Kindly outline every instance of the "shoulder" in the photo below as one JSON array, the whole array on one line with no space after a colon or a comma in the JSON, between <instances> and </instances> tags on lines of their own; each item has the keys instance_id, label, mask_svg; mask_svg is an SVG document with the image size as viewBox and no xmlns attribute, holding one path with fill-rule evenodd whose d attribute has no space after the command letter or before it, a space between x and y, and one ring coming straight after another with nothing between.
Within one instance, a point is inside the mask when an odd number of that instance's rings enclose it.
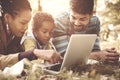
<instances>
[{"instance_id":1,"label":"shoulder","mask_svg":"<svg viewBox=\"0 0 120 80\"><path fill-rule=\"evenodd\" d=\"M23 44L25 40L33 40L34 41L35 40L34 36L32 32L26 31L22 38L20 43Z\"/></svg>"},{"instance_id":2,"label":"shoulder","mask_svg":"<svg viewBox=\"0 0 120 80\"><path fill-rule=\"evenodd\" d=\"M69 13L68 12L64 12L60 14L55 17L55 23L54 34L55 32L54 36L66 35L64 34L66 34L66 30L69 25L70 25L69 22Z\"/></svg>"},{"instance_id":3,"label":"shoulder","mask_svg":"<svg viewBox=\"0 0 120 80\"><path fill-rule=\"evenodd\" d=\"M90 25L89 23L90 26L95 25L100 25L100 21L98 17L97 16L93 16L90 20Z\"/></svg>"},{"instance_id":4,"label":"shoulder","mask_svg":"<svg viewBox=\"0 0 120 80\"><path fill-rule=\"evenodd\" d=\"M69 17L69 13L66 11L67 12L63 12L59 14L56 16L55 17L56 20L59 20L64 19Z\"/></svg>"},{"instance_id":5,"label":"shoulder","mask_svg":"<svg viewBox=\"0 0 120 80\"><path fill-rule=\"evenodd\" d=\"M93 16L90 20L87 30L87 33L98 34L100 30L100 22L98 17L97 16Z\"/></svg>"},{"instance_id":6,"label":"shoulder","mask_svg":"<svg viewBox=\"0 0 120 80\"><path fill-rule=\"evenodd\" d=\"M60 14L55 17L55 21L56 23L60 23L64 25L68 24L69 20L69 13L68 12L64 12Z\"/></svg>"},{"instance_id":7,"label":"shoulder","mask_svg":"<svg viewBox=\"0 0 120 80\"><path fill-rule=\"evenodd\" d=\"M58 30L62 29L60 30L66 30L66 27L70 25L69 22L69 13L68 12L64 12L60 14L55 17L55 24L56 28L60 29Z\"/></svg>"}]
</instances>

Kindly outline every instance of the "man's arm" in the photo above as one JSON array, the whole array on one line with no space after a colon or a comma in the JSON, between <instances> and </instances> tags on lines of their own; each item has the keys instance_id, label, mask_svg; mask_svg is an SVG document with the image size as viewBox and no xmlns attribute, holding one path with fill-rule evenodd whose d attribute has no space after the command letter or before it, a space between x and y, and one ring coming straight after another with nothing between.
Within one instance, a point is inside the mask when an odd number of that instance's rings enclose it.
<instances>
[{"instance_id":1,"label":"man's arm","mask_svg":"<svg viewBox=\"0 0 120 80\"><path fill-rule=\"evenodd\" d=\"M90 21L90 26L88 30L87 29L87 33L96 34L98 35L96 36L98 36L96 40L92 51L94 52L95 51L100 51L99 39L100 25L100 20L97 18L99 17L93 16Z\"/></svg>"},{"instance_id":2,"label":"man's arm","mask_svg":"<svg viewBox=\"0 0 120 80\"><path fill-rule=\"evenodd\" d=\"M119 59L119 56L117 50L116 52L115 48L106 49L102 50L100 50L99 42L99 38L98 39L97 37L93 50L90 55L90 58L93 59L106 62L110 63L108 62L112 63L116 63ZM97 24L93 26L95 26L95 32L98 36L99 37L100 27L100 22L98 18L97 17L95 22L93 18L93 22Z\"/></svg>"},{"instance_id":3,"label":"man's arm","mask_svg":"<svg viewBox=\"0 0 120 80\"><path fill-rule=\"evenodd\" d=\"M52 42L58 52L58 53L63 54L65 53L68 43L68 37L64 28L63 29L63 25L59 22L56 22L56 25L54 31ZM64 27L65 27L65 26L64 25Z\"/></svg>"}]
</instances>

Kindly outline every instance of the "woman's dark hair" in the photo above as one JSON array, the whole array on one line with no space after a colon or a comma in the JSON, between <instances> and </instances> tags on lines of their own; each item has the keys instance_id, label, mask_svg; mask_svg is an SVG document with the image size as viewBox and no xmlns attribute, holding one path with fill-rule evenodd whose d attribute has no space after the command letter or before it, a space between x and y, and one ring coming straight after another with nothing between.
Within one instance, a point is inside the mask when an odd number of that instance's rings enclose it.
<instances>
[{"instance_id":1,"label":"woman's dark hair","mask_svg":"<svg viewBox=\"0 0 120 80\"><path fill-rule=\"evenodd\" d=\"M0 0L0 3L2 8L3 14L2 12L3 16L5 13L9 13L9 14L13 16L11 17L15 17L16 14L17 16L18 11L23 10L32 10L30 4L28 0Z\"/></svg>"},{"instance_id":2,"label":"woman's dark hair","mask_svg":"<svg viewBox=\"0 0 120 80\"><path fill-rule=\"evenodd\" d=\"M52 15L49 14L45 12L39 12L35 13L35 15L33 17L33 22L32 26L33 24L32 28L34 32L35 31L39 29L42 25L42 23L46 21L53 22L54 24L54 20L52 16Z\"/></svg>"},{"instance_id":3,"label":"woman's dark hair","mask_svg":"<svg viewBox=\"0 0 120 80\"><path fill-rule=\"evenodd\" d=\"M70 8L74 11L80 14L89 14L93 13L94 4L94 0L70 0Z\"/></svg>"}]
</instances>

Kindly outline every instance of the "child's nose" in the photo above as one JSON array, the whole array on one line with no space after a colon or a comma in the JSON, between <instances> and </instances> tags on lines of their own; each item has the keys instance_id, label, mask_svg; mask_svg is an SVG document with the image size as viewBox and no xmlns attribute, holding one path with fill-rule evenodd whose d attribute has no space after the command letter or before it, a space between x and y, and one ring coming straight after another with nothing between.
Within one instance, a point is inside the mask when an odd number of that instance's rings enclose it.
<instances>
[{"instance_id":1,"label":"child's nose","mask_svg":"<svg viewBox=\"0 0 120 80\"><path fill-rule=\"evenodd\" d=\"M48 37L50 37L50 34L48 33L45 35Z\"/></svg>"}]
</instances>

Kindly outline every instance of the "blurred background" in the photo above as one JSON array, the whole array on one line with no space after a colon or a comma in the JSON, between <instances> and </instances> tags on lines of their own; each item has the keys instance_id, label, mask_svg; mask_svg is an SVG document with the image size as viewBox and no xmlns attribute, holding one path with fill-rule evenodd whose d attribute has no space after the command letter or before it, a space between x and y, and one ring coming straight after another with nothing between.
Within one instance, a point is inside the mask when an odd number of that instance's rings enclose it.
<instances>
[{"instance_id":1,"label":"blurred background","mask_svg":"<svg viewBox=\"0 0 120 80\"><path fill-rule=\"evenodd\" d=\"M99 36L101 43L101 45L100 43L102 49L108 47L108 48L111 47L115 47L120 53L120 0L94 0L95 2L95 4L94 9L95 13L94 15L98 16L100 20L101 24L101 30ZM62 12L63 12L67 10L69 10L69 0L30 0L31 5L33 10L33 13L37 11L42 11L47 12L51 14L55 17L56 16Z\"/></svg>"},{"instance_id":2,"label":"blurred background","mask_svg":"<svg viewBox=\"0 0 120 80\"><path fill-rule=\"evenodd\" d=\"M44 11L49 13L53 15L54 16L55 16L60 13L64 11L68 10L69 6L69 0L30 0L31 5L33 10L33 14L34 12L39 10L40 11Z\"/></svg>"}]
</instances>

